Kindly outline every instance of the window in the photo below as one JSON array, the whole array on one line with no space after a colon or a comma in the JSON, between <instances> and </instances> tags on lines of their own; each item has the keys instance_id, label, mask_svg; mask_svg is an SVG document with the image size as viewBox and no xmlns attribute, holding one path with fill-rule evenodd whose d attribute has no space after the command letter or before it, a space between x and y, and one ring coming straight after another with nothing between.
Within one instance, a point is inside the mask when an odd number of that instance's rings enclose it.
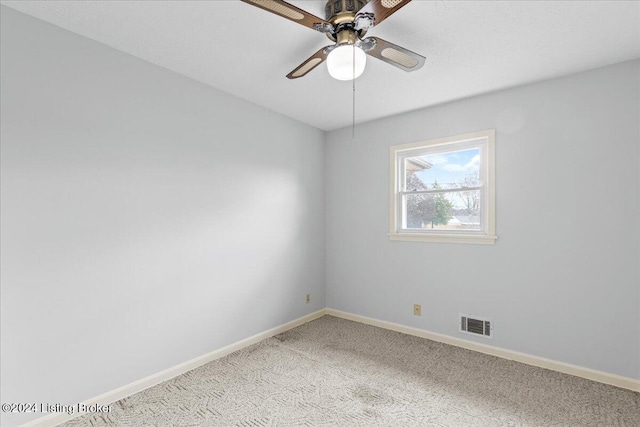
<instances>
[{"instance_id":1,"label":"window","mask_svg":"<svg viewBox=\"0 0 640 427\"><path fill-rule=\"evenodd\" d=\"M391 146L391 178L390 239L439 242L493 244L496 238L495 227L494 153L495 131L489 130L469 134L395 146Z\"/></svg>"}]
</instances>

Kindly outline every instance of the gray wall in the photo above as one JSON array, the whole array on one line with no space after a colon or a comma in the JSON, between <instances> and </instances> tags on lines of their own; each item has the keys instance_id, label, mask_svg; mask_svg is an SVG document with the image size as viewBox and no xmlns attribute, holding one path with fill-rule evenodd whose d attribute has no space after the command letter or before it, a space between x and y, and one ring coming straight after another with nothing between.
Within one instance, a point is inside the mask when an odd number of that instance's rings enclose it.
<instances>
[{"instance_id":1,"label":"gray wall","mask_svg":"<svg viewBox=\"0 0 640 427\"><path fill-rule=\"evenodd\" d=\"M634 378L640 378L640 325L639 228L640 222L639 147L640 63L635 61L438 106L357 126L355 140L351 140L351 128L328 133L326 152L327 240L327 305L333 308ZM497 243L491 246L388 241L389 183L389 145L398 144L488 129L496 128ZM457 332L459 312L492 317L496 335L491 341ZM422 303L422 317L412 316L412 304Z\"/></svg>"},{"instance_id":2,"label":"gray wall","mask_svg":"<svg viewBox=\"0 0 640 427\"><path fill-rule=\"evenodd\" d=\"M640 150L638 61L451 103L358 126L354 141L349 128L326 134L58 28L2 7L1 40L1 201L2 401L77 403L324 307L325 275L328 307L474 340L456 331L460 311L494 318L495 339L475 341L640 379ZM388 146L489 128L497 128L497 244L489 246L396 242L388 241ZM3 414L2 425L12 425L35 417ZM423 304L422 317L412 316L412 303ZM304 305L304 294L312 293L312 304Z\"/></svg>"},{"instance_id":3,"label":"gray wall","mask_svg":"<svg viewBox=\"0 0 640 427\"><path fill-rule=\"evenodd\" d=\"M77 403L299 317L324 307L324 133L61 29L2 7L1 228L2 402ZM12 425L35 417L2 414L2 425ZM313 295L311 304L304 303L306 293Z\"/></svg>"}]
</instances>

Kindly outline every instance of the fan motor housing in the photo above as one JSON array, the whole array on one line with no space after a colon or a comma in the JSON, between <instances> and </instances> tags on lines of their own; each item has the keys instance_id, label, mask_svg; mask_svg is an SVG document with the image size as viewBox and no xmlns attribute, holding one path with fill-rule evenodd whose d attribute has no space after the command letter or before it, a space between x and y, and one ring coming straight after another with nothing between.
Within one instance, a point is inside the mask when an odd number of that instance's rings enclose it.
<instances>
[{"instance_id":1,"label":"fan motor housing","mask_svg":"<svg viewBox=\"0 0 640 427\"><path fill-rule=\"evenodd\" d=\"M343 22L349 22L353 21L356 12L362 8L369 0L327 0L325 7L325 11L326 21L331 22L334 26Z\"/></svg>"},{"instance_id":2,"label":"fan motor housing","mask_svg":"<svg viewBox=\"0 0 640 427\"><path fill-rule=\"evenodd\" d=\"M330 22L334 27L339 28L354 22L356 14L369 0L327 0L325 7L325 11L326 21ZM326 33L327 37L333 41L339 42L344 38L353 39L352 35L340 37L340 30L334 37L334 35L330 33ZM362 30L358 32L358 36L363 37L367 30Z\"/></svg>"}]
</instances>

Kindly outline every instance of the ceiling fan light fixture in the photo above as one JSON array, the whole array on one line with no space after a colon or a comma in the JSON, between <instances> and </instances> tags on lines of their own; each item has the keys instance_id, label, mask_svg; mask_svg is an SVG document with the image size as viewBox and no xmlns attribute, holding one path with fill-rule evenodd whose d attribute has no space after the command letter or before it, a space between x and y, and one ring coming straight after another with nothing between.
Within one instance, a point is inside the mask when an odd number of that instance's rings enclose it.
<instances>
[{"instance_id":1,"label":"ceiling fan light fixture","mask_svg":"<svg viewBox=\"0 0 640 427\"><path fill-rule=\"evenodd\" d=\"M366 63L366 53L359 47L352 44L346 44L335 47L329 54L326 61L329 73L334 79L346 81L359 77L364 71ZM355 70L354 67L354 57L355 59Z\"/></svg>"}]
</instances>

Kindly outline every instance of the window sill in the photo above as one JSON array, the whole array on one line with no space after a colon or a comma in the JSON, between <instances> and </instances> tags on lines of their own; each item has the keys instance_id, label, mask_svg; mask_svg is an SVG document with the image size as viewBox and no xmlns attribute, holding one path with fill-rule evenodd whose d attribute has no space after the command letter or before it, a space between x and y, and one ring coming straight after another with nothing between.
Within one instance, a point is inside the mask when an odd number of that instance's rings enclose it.
<instances>
[{"instance_id":1,"label":"window sill","mask_svg":"<svg viewBox=\"0 0 640 427\"><path fill-rule=\"evenodd\" d=\"M479 244L494 244L498 236L490 235L455 234L437 234L415 233L389 233L389 239L393 241L409 241L422 242L445 243Z\"/></svg>"}]
</instances>

